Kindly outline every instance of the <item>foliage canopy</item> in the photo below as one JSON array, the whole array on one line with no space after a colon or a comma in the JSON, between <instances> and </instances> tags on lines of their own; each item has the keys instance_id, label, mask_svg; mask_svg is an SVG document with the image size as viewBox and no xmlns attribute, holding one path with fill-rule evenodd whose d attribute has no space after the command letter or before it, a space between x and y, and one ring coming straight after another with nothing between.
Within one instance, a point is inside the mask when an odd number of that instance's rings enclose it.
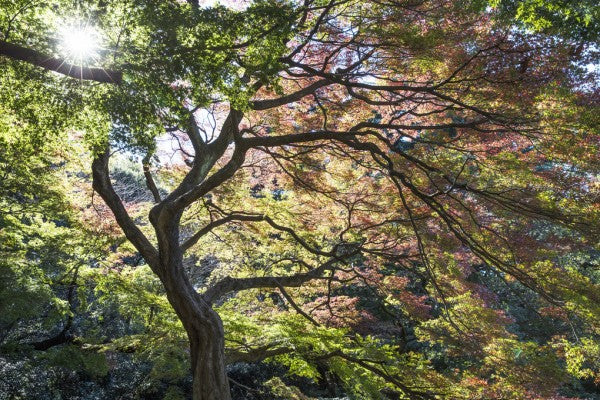
<instances>
[{"instance_id":1,"label":"foliage canopy","mask_svg":"<svg viewBox=\"0 0 600 400\"><path fill-rule=\"evenodd\" d=\"M526 399L588 398L600 394L599 168L598 41L600 8L594 1L424 0L262 0L209 5L192 1L64 0L42 3L19 0L0 0L0 369L0 394L14 398L191 398L195 400L241 398L307 398L345 396L354 399ZM102 48L83 66L59 52L57 31L74 21L91 25L100 33Z\"/></svg>"}]
</instances>

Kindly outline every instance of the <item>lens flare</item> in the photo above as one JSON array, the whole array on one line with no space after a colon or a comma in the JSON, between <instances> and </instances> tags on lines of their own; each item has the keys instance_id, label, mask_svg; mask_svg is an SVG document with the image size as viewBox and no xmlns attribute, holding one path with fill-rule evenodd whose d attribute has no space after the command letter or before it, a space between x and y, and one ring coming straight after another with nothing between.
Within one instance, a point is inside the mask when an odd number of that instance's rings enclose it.
<instances>
[{"instance_id":1,"label":"lens flare","mask_svg":"<svg viewBox=\"0 0 600 400\"><path fill-rule=\"evenodd\" d=\"M86 24L78 23L63 25L59 30L60 40L60 51L66 59L77 64L82 65L90 62L98 57L98 52L100 48L100 38L98 33L93 27Z\"/></svg>"}]
</instances>

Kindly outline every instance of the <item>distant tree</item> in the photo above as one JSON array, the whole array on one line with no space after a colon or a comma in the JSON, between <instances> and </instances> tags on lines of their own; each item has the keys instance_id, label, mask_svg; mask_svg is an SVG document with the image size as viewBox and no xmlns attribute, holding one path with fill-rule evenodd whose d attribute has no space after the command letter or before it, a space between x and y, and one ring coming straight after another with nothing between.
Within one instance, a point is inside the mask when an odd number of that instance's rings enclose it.
<instances>
[{"instance_id":1,"label":"distant tree","mask_svg":"<svg viewBox=\"0 0 600 400\"><path fill-rule=\"evenodd\" d=\"M68 112L48 115L74 119L73 129L84 131L93 153L93 187L113 213L119 227L163 285L168 301L183 325L190 344L194 400L231 398L226 364L271 359L288 366L291 373L316 379L332 372L352 394L364 398L533 398L554 395L566 379L555 348L568 349L571 342L541 343L521 339L508 328L515 322L500 307L498 285L517 283L553 312L579 322L591 342L577 354L595 354L600 308L598 285L565 258L598 245L598 109L594 71L586 68L597 52L594 41L568 31L521 30L507 1L496 10L483 1L319 1L287 2L262 0L234 7L204 7L193 1L103 1L80 4L78 17L92 22L105 33L100 65L82 66L54 54L53 28L72 2L58 1L55 8L11 1L2 12L0 54L5 54L2 86L39 77L37 66L79 78L76 98L65 97L65 104L80 107L75 118ZM143 206L126 202L109 173L112 152L124 149L139 161L154 202L146 220L131 215ZM413 342L417 339L441 346L444 355L436 369ZM156 139L168 136L179 160L169 171ZM72 79L43 75L38 84L67 89ZM496 278L485 286L473 280ZM65 70L63 60L78 69ZM594 23L577 17L575 23Z\"/></svg>"}]
</instances>

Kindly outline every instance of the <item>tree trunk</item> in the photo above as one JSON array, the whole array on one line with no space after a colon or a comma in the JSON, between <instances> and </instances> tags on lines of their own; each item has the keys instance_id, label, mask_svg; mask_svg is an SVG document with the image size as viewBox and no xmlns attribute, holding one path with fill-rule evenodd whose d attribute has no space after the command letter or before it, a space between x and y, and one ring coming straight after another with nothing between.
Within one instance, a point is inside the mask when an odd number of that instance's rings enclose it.
<instances>
[{"instance_id":1,"label":"tree trunk","mask_svg":"<svg viewBox=\"0 0 600 400\"><path fill-rule=\"evenodd\" d=\"M150 213L149 218L155 229L158 243L158 251L136 225L129 215L111 182L109 174L109 162L110 152L107 144L104 152L96 154L92 165L93 179L93 186L113 212L118 223L128 239L132 242L161 281L164 287L169 301L182 323L187 333L190 344L193 381L193 400L230 400L231 396L225 367L226 363L224 351L224 334L222 322L219 316L212 308L209 302L199 295L189 280L182 265L183 252L179 242L179 224L182 210L172 212L166 205L173 206L172 200L181 194L171 193L171 201L167 198L155 206ZM210 167L205 167L207 173Z\"/></svg>"},{"instance_id":2,"label":"tree trunk","mask_svg":"<svg viewBox=\"0 0 600 400\"><path fill-rule=\"evenodd\" d=\"M228 378L226 372L226 365L224 349L224 332L222 322L219 316L212 308L195 290L185 275L181 266L165 269L171 272L163 281L170 302L180 319L187 333L190 345L193 380L193 400L231 400Z\"/></svg>"},{"instance_id":3,"label":"tree trunk","mask_svg":"<svg viewBox=\"0 0 600 400\"><path fill-rule=\"evenodd\" d=\"M188 335L190 342L192 371L193 377L193 400L231 400L229 384L225 368L224 341L223 332L220 319L212 309L211 311L219 321L219 326L206 326L207 329L199 329L192 334L188 329Z\"/></svg>"}]
</instances>

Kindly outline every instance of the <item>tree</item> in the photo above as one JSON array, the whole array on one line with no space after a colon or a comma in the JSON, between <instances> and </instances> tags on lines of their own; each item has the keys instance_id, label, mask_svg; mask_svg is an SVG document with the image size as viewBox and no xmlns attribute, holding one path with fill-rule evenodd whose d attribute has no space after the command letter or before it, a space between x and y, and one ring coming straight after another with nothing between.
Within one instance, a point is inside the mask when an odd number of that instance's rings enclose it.
<instances>
[{"instance_id":1,"label":"tree","mask_svg":"<svg viewBox=\"0 0 600 400\"><path fill-rule=\"evenodd\" d=\"M559 259L568 252L598 244L597 125L593 73L584 68L597 51L591 42L575 36L525 32L481 1L308 1L300 2L257 1L235 9L219 6L205 8L193 1L93 2L78 10L81 18L93 19L106 36L106 74L99 76L97 66L80 66L78 99L65 98L64 103L80 107L76 129L84 130L93 153L93 187L111 210L121 230L163 284L167 297L190 339L194 400L231 398L225 364L238 360L253 361L303 352L302 357L325 364L343 379L363 374L377 384L356 390L417 398L450 397L452 378L428 371L408 379L404 374L427 361L402 355L369 336L349 336L343 328L371 318L360 314L357 297L396 311L407 321L422 321L420 337L477 354L477 343L486 343L484 359L502 358L519 344L505 327L509 323L467 279L477 264L504 279L514 279L553 306L560 307L588 322L593 335L598 333L597 284ZM266 290L301 317L284 322L303 334L292 347L270 342L225 352L225 330L216 305L225 310L249 292ZM52 54L51 28L61 12L28 3L10 3L3 15L3 62L21 79L28 79L35 66L74 75L39 54ZM133 217L111 179L109 161L114 151L124 149L139 160L154 203L147 215L151 226ZM155 140L167 134L181 161L167 179L156 182L156 170L164 161ZM191 252L203 258L218 250L227 268L208 267L208 276L198 281L190 272ZM510 375L511 366L505 366L505 381L527 394L543 388ZM553 357L535 357L534 345L522 349L538 368ZM63 78L45 75L40 84L65 85ZM486 330L464 324L471 314ZM344 292L346 285L364 292L359 296ZM470 398L469 386L463 380L465 392L451 394ZM60 11L71 4L65 0L56 5Z\"/></svg>"}]
</instances>

